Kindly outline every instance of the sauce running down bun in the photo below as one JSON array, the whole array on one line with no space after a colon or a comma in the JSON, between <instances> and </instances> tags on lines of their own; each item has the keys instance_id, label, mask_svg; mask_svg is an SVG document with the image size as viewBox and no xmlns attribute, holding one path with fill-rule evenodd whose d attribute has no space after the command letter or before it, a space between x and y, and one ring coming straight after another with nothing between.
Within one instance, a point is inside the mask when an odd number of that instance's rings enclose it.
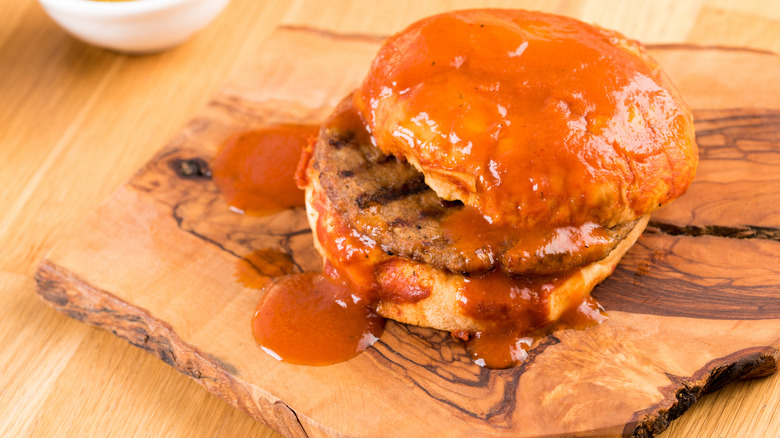
<instances>
[{"instance_id":1,"label":"sauce running down bun","mask_svg":"<svg viewBox=\"0 0 780 438\"><path fill-rule=\"evenodd\" d=\"M619 34L564 17L519 10L465 10L434 16L415 23L384 42L363 84L340 104L321 128L318 141L305 150L299 175L317 248L326 260L326 270L344 281L380 315L401 322L447 330L468 341L472 359L490 367L510 366L522 360L534 336L562 319L599 322L604 318L589 292L613 271L620 259L641 234L652 211L685 193L694 176L698 161L691 113L663 72L640 44Z\"/></svg>"}]
</instances>

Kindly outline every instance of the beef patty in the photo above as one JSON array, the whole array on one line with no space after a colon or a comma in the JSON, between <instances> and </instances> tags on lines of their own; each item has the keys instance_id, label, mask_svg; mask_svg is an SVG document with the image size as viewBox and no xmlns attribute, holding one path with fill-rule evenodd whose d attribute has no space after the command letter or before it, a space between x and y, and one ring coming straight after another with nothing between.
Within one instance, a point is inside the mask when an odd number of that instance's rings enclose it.
<instances>
[{"instance_id":1,"label":"beef patty","mask_svg":"<svg viewBox=\"0 0 780 438\"><path fill-rule=\"evenodd\" d=\"M515 233L509 233L496 245L485 245L475 248L472 239L465 241L451 238L444 224L447 218L466 207L460 202L441 199L425 182L424 175L407 162L382 152L351 130L326 125L322 129L312 157L312 167L319 172L319 181L335 209L355 229L375 240L385 252L431 265L439 269L466 274L484 272L496 268L513 275L552 275L605 258L634 228L636 221L618 225L610 229L596 226L599 238L588 240L580 239L569 230L559 230L556 241L549 241L544 245L533 244L529 247L528 241ZM565 250L561 250L561 240L565 241Z\"/></svg>"}]
</instances>

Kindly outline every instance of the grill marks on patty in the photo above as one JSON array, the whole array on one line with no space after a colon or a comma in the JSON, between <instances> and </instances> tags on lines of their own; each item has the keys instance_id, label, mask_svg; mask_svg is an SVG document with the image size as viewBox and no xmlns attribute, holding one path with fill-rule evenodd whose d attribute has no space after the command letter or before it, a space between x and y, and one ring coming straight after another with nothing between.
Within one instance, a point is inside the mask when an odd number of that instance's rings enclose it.
<instances>
[{"instance_id":1,"label":"grill marks on patty","mask_svg":"<svg viewBox=\"0 0 780 438\"><path fill-rule=\"evenodd\" d=\"M383 206L395 201L410 197L429 189L425 182L423 174L420 174L410 179L397 186L383 187L372 193L362 193L356 198L356 202L359 208L365 209L373 205ZM354 172L350 171L344 171L339 174L350 174L354 177Z\"/></svg>"},{"instance_id":2,"label":"grill marks on patty","mask_svg":"<svg viewBox=\"0 0 780 438\"><path fill-rule=\"evenodd\" d=\"M606 231L607 241L601 244L585 246L573 253L546 253L536 248L524 248L514 235L509 235L498 248L489 245L479 248L449 239L442 224L446 217L463 208L462 202L443 200L425 184L424 176L410 164L384 153L367 142L360 142L354 132L325 128L321 133L312 158L312 167L319 172L320 183L335 209L352 227L375 240L387 254L397 255L428 264L440 269L458 273L479 273L499 268L510 274L534 274L545 275L561 273L574 267L603 259L633 229L635 222L620 225Z\"/></svg>"}]
</instances>

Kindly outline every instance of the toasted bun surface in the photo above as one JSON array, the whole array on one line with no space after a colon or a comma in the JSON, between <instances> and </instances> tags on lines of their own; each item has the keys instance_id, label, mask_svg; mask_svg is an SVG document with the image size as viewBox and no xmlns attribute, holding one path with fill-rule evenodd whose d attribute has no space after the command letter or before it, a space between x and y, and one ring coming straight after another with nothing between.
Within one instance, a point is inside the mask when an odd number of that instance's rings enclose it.
<instances>
[{"instance_id":1,"label":"toasted bun surface","mask_svg":"<svg viewBox=\"0 0 780 438\"><path fill-rule=\"evenodd\" d=\"M594 27L570 18L518 10L470 10L442 14L419 21L385 42L354 99L379 149L407 160L424 173L426 183L444 199L461 201L476 208L494 224L510 226L518 230L575 225L591 222L607 227L635 220L684 193L691 181L698 163L691 112L657 65L640 44L617 33Z\"/></svg>"}]
</instances>

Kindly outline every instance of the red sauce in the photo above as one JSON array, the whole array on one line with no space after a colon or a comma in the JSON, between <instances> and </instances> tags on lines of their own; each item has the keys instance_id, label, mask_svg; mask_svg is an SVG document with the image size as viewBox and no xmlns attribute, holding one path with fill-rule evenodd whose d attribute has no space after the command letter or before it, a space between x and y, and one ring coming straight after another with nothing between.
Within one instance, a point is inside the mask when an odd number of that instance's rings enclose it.
<instances>
[{"instance_id":1,"label":"red sauce","mask_svg":"<svg viewBox=\"0 0 780 438\"><path fill-rule=\"evenodd\" d=\"M493 224L474 207L466 206L447 216L442 223L446 237L468 252L473 253L476 257L503 258L503 263L515 266L527 266L543 257L552 255L577 254L591 248L594 252L600 247L607 247L611 243L606 229L600 225L590 222L577 226L551 227L531 229L518 229L512 226ZM541 267L536 265L534 273L548 273L538 271Z\"/></svg>"},{"instance_id":2,"label":"red sauce","mask_svg":"<svg viewBox=\"0 0 780 438\"><path fill-rule=\"evenodd\" d=\"M310 125L294 125L290 124L273 126L232 136L225 141L210 164L213 180L223 195L226 201L234 211L258 215L269 215L289 208L304 206L304 192L297 187L294 178L296 167L305 146L312 138L316 138L319 127Z\"/></svg>"},{"instance_id":3,"label":"red sauce","mask_svg":"<svg viewBox=\"0 0 780 438\"><path fill-rule=\"evenodd\" d=\"M361 295L367 297L371 302L376 300L375 293L377 289L374 272L374 266L376 262L383 254L376 246L375 242L367 236L362 235L348 226L336 216L330 216L330 221L326 222L326 217L321 214L316 222L316 235L326 252L334 257L325 268L336 272ZM315 200L315 205L319 204L322 200Z\"/></svg>"},{"instance_id":4,"label":"red sauce","mask_svg":"<svg viewBox=\"0 0 780 438\"><path fill-rule=\"evenodd\" d=\"M315 232L331 258L326 264L323 274L308 273L290 275L294 265L287 255L275 249L258 250L248 255L237 265L236 276L245 286L266 289L252 319L253 335L263 351L279 360L297 364L326 365L348 360L373 344L383 332L384 319L374 313L373 308L376 302L413 303L429 297L433 288L422 280L412 281L400 270L408 261L399 265L400 258L386 254L373 240L353 229L337 214L328 214L327 199L314 199L314 206L320 213ZM553 288L565 277L513 278L495 271L466 279L461 290L460 304L466 314L479 321L487 321L489 329L461 336L469 339L466 350L476 363L491 368L505 368L522 362L534 341L554 328L565 327L582 328L600 321L593 312L567 312L561 323L555 326L546 325ZM480 251L480 245L495 245L509 231L504 227L491 224L474 209L467 206L445 223L453 239L472 239L475 251ZM337 129L345 129L357 136L363 135L362 120L352 111L340 112L332 122ZM279 203L262 196L254 198L243 192L234 199L253 199L249 211L273 211ZM258 148L234 146L244 141L226 141L226 155L239 156L238 149L253 156ZM294 162L288 160L284 175L293 184ZM307 162L312 148L304 150L302 162ZM274 141L274 145L289 145L291 141ZM243 165L252 166L253 160L247 159ZM283 134L277 130L274 135L277 139ZM298 133L297 128L286 132Z\"/></svg>"},{"instance_id":5,"label":"red sauce","mask_svg":"<svg viewBox=\"0 0 780 438\"><path fill-rule=\"evenodd\" d=\"M589 295L580 272L576 270L556 276L512 277L496 271L468 279L461 286L459 304L466 314L477 320L486 322L486 328L469 336L461 336L467 338L467 350L474 363L490 368L505 368L517 365L526 359L528 351L535 341L556 330L571 329L581 330L600 323L608 318L596 300ZM558 317L554 322L550 321L550 315Z\"/></svg>"},{"instance_id":6,"label":"red sauce","mask_svg":"<svg viewBox=\"0 0 780 438\"><path fill-rule=\"evenodd\" d=\"M319 215L316 225L316 235L330 257L323 274L305 274L285 275L292 272L292 262L284 253L271 249L256 251L240 262L235 275L246 285L252 287L268 286L252 320L254 337L263 350L277 359L296 364L325 365L347 360L369 347L381 334L385 321L372 311L376 302L413 303L431 296L433 287L421 279L412 280L400 270L410 262L387 254L373 240L350 227L339 215L332 212L326 199L314 198L313 204ZM479 321L487 321L487 330L461 336L469 339L466 350L476 363L491 368L505 368L522 362L534 341L555 327L547 325L552 291L564 277L513 278L497 271L465 279L458 302L466 314ZM498 245L501 239L517 233L502 226L492 224L474 209L467 206L444 222L452 239L473 241L474 251L484 250L486 245ZM347 130L357 136L364 135L361 118L353 111L338 112L330 122L334 128ZM582 317L572 327L581 328L596 322L596 318ZM533 240L533 245L549 244L551 239L531 238L526 234L526 239ZM302 162L309 162L311 147L304 151ZM298 179L303 180L305 172L298 172ZM273 276L279 278L267 286Z\"/></svg>"},{"instance_id":7,"label":"red sauce","mask_svg":"<svg viewBox=\"0 0 780 438\"><path fill-rule=\"evenodd\" d=\"M325 275L312 273L292 274L295 265L288 255L276 249L267 248L254 251L237 262L235 273L237 280L247 287L259 289L265 288L265 292L252 319L253 335L262 349L275 358L291 363L313 365L326 365L348 360L374 343L383 332L384 320L373 312L367 299L358 292L366 292L353 286L363 281L354 268L354 277L345 281L327 264ZM299 125L280 125L235 135L226 140L211 163L212 178L233 211L258 215L272 214L288 208L304 206L304 193L296 184L296 168L300 160L305 163L311 152L310 143L319 131L319 126ZM344 253L355 257L369 250L357 235L331 240Z\"/></svg>"},{"instance_id":8,"label":"red sauce","mask_svg":"<svg viewBox=\"0 0 780 438\"><path fill-rule=\"evenodd\" d=\"M480 366L493 369L502 369L515 366L525 361L532 345L537 338L533 332L519 331L510 328L506 330L495 330L475 333L467 342L467 350L471 360Z\"/></svg>"},{"instance_id":9,"label":"red sauce","mask_svg":"<svg viewBox=\"0 0 780 438\"><path fill-rule=\"evenodd\" d=\"M489 321L492 325L504 327L510 325L520 331L527 331L538 327L547 322L550 294L565 278L553 277L529 278L523 277L513 278L499 271L493 271L486 274L465 279L460 291L459 303L466 314L478 320Z\"/></svg>"},{"instance_id":10,"label":"red sauce","mask_svg":"<svg viewBox=\"0 0 780 438\"><path fill-rule=\"evenodd\" d=\"M645 55L640 44L612 31L597 28L571 18L519 10L463 10L435 16L420 21L385 41L355 99L379 148L394 155L411 157L428 173L471 196L462 199L496 224L511 224L519 228L579 225L591 220L606 226L628 206L638 215L652 208L657 198L665 202L685 192L688 183L673 184L664 174L692 174L695 165L696 146L692 139L692 119L684 103L652 59Z\"/></svg>"},{"instance_id":11,"label":"red sauce","mask_svg":"<svg viewBox=\"0 0 780 438\"><path fill-rule=\"evenodd\" d=\"M331 271L340 276L356 292L373 304L379 301L387 301L397 303L413 303L428 297L431 293L431 288L421 282L414 284L402 282L395 267L400 258L388 255L377 246L376 242L367 236L361 234L348 225L340 216L329 211L325 205L328 201L321 199L314 199L314 206L320 214L316 224L319 243L331 257L326 266L326 274Z\"/></svg>"},{"instance_id":12,"label":"red sauce","mask_svg":"<svg viewBox=\"0 0 780 438\"><path fill-rule=\"evenodd\" d=\"M459 292L459 304L465 314L479 321L486 322L486 329L472 334L460 333L454 335L467 340L467 350L474 363L490 368L507 368L521 363L527 356L527 351L536 340L555 330L571 328L580 330L602 322L606 317L594 299L589 296L587 289L574 287L572 291L565 293L558 289L565 280L574 284L583 280L578 270L557 276L511 277L499 271L492 271L486 274L465 278ZM314 206L319 214L317 225L317 238L332 258L326 265L326 275L341 275L352 290L372 304L378 301L400 303L414 303L430 296L433 287L420 278L410 278L408 274L399 275L396 265L412 266L410 262L385 253L370 239L354 230L341 218L328 209L327 199L314 199ZM558 321L550 325L549 317L552 307L562 312Z\"/></svg>"},{"instance_id":13,"label":"red sauce","mask_svg":"<svg viewBox=\"0 0 780 438\"><path fill-rule=\"evenodd\" d=\"M354 294L348 286L336 278L316 273L305 273L281 277L268 287L252 319L253 334L257 342L264 351L278 360L297 364L314 365L328 365L348 360L368 348L381 336L385 320L373 313L364 299Z\"/></svg>"},{"instance_id":14,"label":"red sauce","mask_svg":"<svg viewBox=\"0 0 780 438\"><path fill-rule=\"evenodd\" d=\"M594 297L589 296L578 305L568 310L562 315L555 325L556 329L575 329L580 330L591 326L600 324L608 319L607 313Z\"/></svg>"},{"instance_id":15,"label":"red sauce","mask_svg":"<svg viewBox=\"0 0 780 438\"><path fill-rule=\"evenodd\" d=\"M589 296L578 305L571 308L564 312L557 321L551 324L533 329L519 325L509 323L492 327L488 330L474 333L467 341L467 350L471 359L476 363L481 366L493 369L501 369L515 366L525 361L528 356L528 352L536 341L555 331L568 329L583 330L589 327L600 324L607 319L606 313L594 298Z\"/></svg>"}]
</instances>

